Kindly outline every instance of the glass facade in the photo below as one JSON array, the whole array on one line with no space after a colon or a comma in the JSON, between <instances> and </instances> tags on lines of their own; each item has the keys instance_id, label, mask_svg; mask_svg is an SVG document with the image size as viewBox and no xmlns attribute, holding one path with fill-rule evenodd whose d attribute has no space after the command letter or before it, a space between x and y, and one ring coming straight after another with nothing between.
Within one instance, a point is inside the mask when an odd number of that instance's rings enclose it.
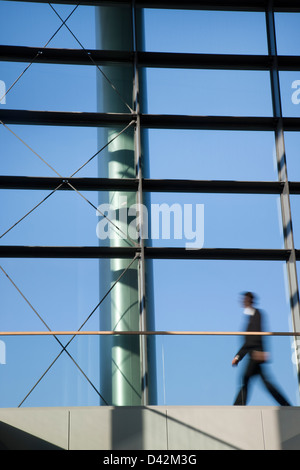
<instances>
[{"instance_id":1,"label":"glass facade","mask_svg":"<svg viewBox=\"0 0 300 470\"><path fill-rule=\"evenodd\" d=\"M299 138L300 126L299 8L276 2L266 10L264 2L247 2L241 10L232 2L213 2L210 11L203 2L163 2L156 8L146 2L90 2L86 5L0 0L0 17L5 18L0 33L0 288L0 369L2 376L0 407L124 405L232 405L241 375L230 366L242 338L236 332L243 331L243 317L239 301L240 291L257 292L260 307L267 313L267 331L276 333L269 339L272 356L271 370L294 406L299 404L298 370L300 338L292 333L300 332L299 276L300 246L299 206L300 182ZM250 405L270 405L274 402L258 387L251 396Z\"/></svg>"}]
</instances>

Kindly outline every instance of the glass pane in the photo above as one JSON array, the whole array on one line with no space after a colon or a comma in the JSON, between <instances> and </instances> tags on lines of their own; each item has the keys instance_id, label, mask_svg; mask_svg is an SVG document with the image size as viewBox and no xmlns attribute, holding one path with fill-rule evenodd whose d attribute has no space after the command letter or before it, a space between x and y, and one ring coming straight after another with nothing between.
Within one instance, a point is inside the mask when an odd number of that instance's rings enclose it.
<instances>
[{"instance_id":1,"label":"glass pane","mask_svg":"<svg viewBox=\"0 0 300 470\"><path fill-rule=\"evenodd\" d=\"M290 181L300 181L300 155L299 151L300 147L300 132L285 132L285 142L286 150L287 164L288 176Z\"/></svg>"},{"instance_id":2,"label":"glass pane","mask_svg":"<svg viewBox=\"0 0 300 470\"><path fill-rule=\"evenodd\" d=\"M99 338L96 336L79 336L73 340L68 349L69 352L81 370L76 365L70 357L65 353L60 356L38 385L29 396L23 404L24 407L75 406L99 406L101 399L101 388L99 384ZM46 365L44 372L57 356L58 354ZM67 344L68 339L62 344ZM28 344L29 349L31 344Z\"/></svg>"},{"instance_id":3,"label":"glass pane","mask_svg":"<svg viewBox=\"0 0 300 470\"><path fill-rule=\"evenodd\" d=\"M282 105L283 115L289 117L300 117L300 87L299 72L292 72L280 72L280 80L282 101Z\"/></svg>"},{"instance_id":4,"label":"glass pane","mask_svg":"<svg viewBox=\"0 0 300 470\"><path fill-rule=\"evenodd\" d=\"M1 319L2 331L11 332L44 332L49 329L55 332L70 332L79 330L86 331L98 331L103 314L110 312L112 290L107 296L107 290L100 293L99 286L111 287L107 281L107 271L100 270L99 260L47 259L2 259L0 277L1 307ZM1 407L18 406L25 397L25 406L87 406L100 404L101 393L99 389L100 359L99 337L95 335L73 336L60 334L55 336L2 336L0 346L0 362L4 369L5 387L1 387L0 396ZM132 281L132 274L129 270L123 279L124 285ZM127 267L131 260L122 260L120 264ZM62 351L64 345L70 355ZM124 312L125 323L129 312Z\"/></svg>"},{"instance_id":5,"label":"glass pane","mask_svg":"<svg viewBox=\"0 0 300 470\"><path fill-rule=\"evenodd\" d=\"M65 352L60 355L61 347L53 337L35 336L13 337L3 337L2 341L5 346L6 354L6 364L1 365L2 376L6 386L1 387L0 394L0 401L1 407L17 407L21 404L26 407L65 406L97 406L100 402L100 396L84 376L84 373L99 393L99 338L95 336L84 336L75 338L73 343L67 349L82 371L81 372L71 358ZM68 339L62 339L62 346L67 345ZM36 383L45 374L41 381ZM61 341L61 336L56 337Z\"/></svg>"},{"instance_id":6,"label":"glass pane","mask_svg":"<svg viewBox=\"0 0 300 470\"><path fill-rule=\"evenodd\" d=\"M100 301L99 282L99 260L17 259L1 259L1 266L4 270L0 274L1 310L1 330L18 332L39 331L47 331L47 326L53 331L77 331L90 315L90 317L83 329L91 331L99 329L100 308L96 308ZM6 358L5 365L1 365L5 386L1 387L0 396L1 407L18 406L38 380L60 353L62 349L70 340L70 336L59 335L56 339L52 336L1 337L5 345ZM25 406L61 406L99 404L99 397L67 354L64 352L55 362L25 404ZM75 337L68 347L68 351L86 374L98 387L99 365L99 338L95 336Z\"/></svg>"},{"instance_id":7,"label":"glass pane","mask_svg":"<svg viewBox=\"0 0 300 470\"><path fill-rule=\"evenodd\" d=\"M148 216L151 220L151 228L152 242L154 246L171 246L204 248L283 248L283 241L279 208L279 196L270 195L218 194L171 194L151 193L151 207ZM204 239L204 245L200 244Z\"/></svg>"},{"instance_id":8,"label":"glass pane","mask_svg":"<svg viewBox=\"0 0 300 470\"><path fill-rule=\"evenodd\" d=\"M274 156L274 134L270 132L206 131L172 130L149 130L149 148L150 174L151 178L211 180L231 180L252 181L259 180L264 181L277 180L277 171Z\"/></svg>"},{"instance_id":9,"label":"glass pane","mask_svg":"<svg viewBox=\"0 0 300 470\"><path fill-rule=\"evenodd\" d=\"M117 245L134 246L134 242L137 238L137 229L138 215L135 208L136 200L135 193L108 192L82 191L72 182L73 189L60 191L58 186L51 191L0 190L0 204L3 209L0 221L0 236L2 244L6 245L81 246L105 246L110 243Z\"/></svg>"},{"instance_id":10,"label":"glass pane","mask_svg":"<svg viewBox=\"0 0 300 470\"><path fill-rule=\"evenodd\" d=\"M290 331L290 313L288 295L285 289L286 283L286 265L280 262L233 261L193 261L159 260L153 261L156 329L162 331L240 332L244 330L244 317L240 302L239 293L250 290L258 295L258 306L266 315L265 330L273 332ZM231 362L240 346L241 336L162 336L157 338L158 387L159 404L182 405L187 403L197 405L232 405L237 392L242 368L242 362L239 369L232 369ZM291 338L273 337L268 341L272 357L270 372L293 404L298 404L297 379L293 361L293 346ZM260 384L255 384L255 390L251 395L250 405L272 405L276 404L263 389Z\"/></svg>"},{"instance_id":11,"label":"glass pane","mask_svg":"<svg viewBox=\"0 0 300 470\"><path fill-rule=\"evenodd\" d=\"M145 19L145 42L147 51L170 52L236 54L267 54L266 26L264 13L205 11L165 10L145 9L144 13Z\"/></svg>"},{"instance_id":12,"label":"glass pane","mask_svg":"<svg viewBox=\"0 0 300 470\"><path fill-rule=\"evenodd\" d=\"M241 385L241 377L247 360L242 361L238 368L233 368L230 363L241 345L239 339L229 336L167 336L158 339L157 356L160 363L158 370L158 405L169 405L210 406L231 406L234 402ZM290 338L273 337L269 342L272 356L272 362L264 366L269 379L293 406L299 406L297 377L294 365L292 361L293 349ZM262 381L258 379L253 381L250 387L248 405L253 406L274 406L279 405L263 386ZM213 351L223 352L214 355Z\"/></svg>"},{"instance_id":13,"label":"glass pane","mask_svg":"<svg viewBox=\"0 0 300 470\"><path fill-rule=\"evenodd\" d=\"M96 68L92 66L43 64L39 64L33 63L20 79L6 95L6 109L13 109L39 110L52 111L80 111L93 112L97 111L96 86ZM7 91L16 80L26 68L26 64L7 62L0 63L1 79L5 82Z\"/></svg>"},{"instance_id":14,"label":"glass pane","mask_svg":"<svg viewBox=\"0 0 300 470\"><path fill-rule=\"evenodd\" d=\"M126 81L124 71L117 67L98 67L85 65L41 64L34 63L29 67L24 63L0 62L1 86L1 104L8 109L18 109L47 111L84 112L121 112L128 113L132 104L132 67L126 67ZM101 90L101 94L98 100L97 90Z\"/></svg>"},{"instance_id":15,"label":"glass pane","mask_svg":"<svg viewBox=\"0 0 300 470\"><path fill-rule=\"evenodd\" d=\"M132 91L133 81L133 67L129 66L121 67L115 66L101 66L99 71L97 68L97 80L98 100L97 105L98 112L103 112L128 113L133 107L133 95Z\"/></svg>"},{"instance_id":16,"label":"glass pane","mask_svg":"<svg viewBox=\"0 0 300 470\"><path fill-rule=\"evenodd\" d=\"M293 229L295 248L300 250L300 222L299 218L300 208L300 199L299 195L292 195L290 196L291 204L292 217Z\"/></svg>"},{"instance_id":17,"label":"glass pane","mask_svg":"<svg viewBox=\"0 0 300 470\"><path fill-rule=\"evenodd\" d=\"M6 363L1 365L1 373L5 386L1 387L0 394L0 404L2 408L18 407L29 392L51 363L55 355L59 354L59 347L53 338L44 337L5 337L1 337L2 345L5 345L6 359Z\"/></svg>"},{"instance_id":18,"label":"glass pane","mask_svg":"<svg viewBox=\"0 0 300 470\"><path fill-rule=\"evenodd\" d=\"M278 262L199 260L191 261L179 260L153 260L156 326L156 330L201 331L239 331L242 327L240 314L241 310L239 294L245 291L252 291L257 294L260 307L267 311L269 327L273 331L289 331L289 298L286 289L286 268L284 263Z\"/></svg>"},{"instance_id":19,"label":"glass pane","mask_svg":"<svg viewBox=\"0 0 300 470\"><path fill-rule=\"evenodd\" d=\"M0 126L0 146L1 150L0 165L0 172L2 175L31 176L44 176L55 177L58 175L50 168L16 137L16 135L25 142L56 171L64 177L68 177L76 171L83 165L105 145L105 142L100 140L99 135L96 128L87 128L60 126L21 126L9 125L8 127L14 134L8 131L4 126ZM103 156L99 154L75 175L79 177L97 177L99 159Z\"/></svg>"},{"instance_id":20,"label":"glass pane","mask_svg":"<svg viewBox=\"0 0 300 470\"><path fill-rule=\"evenodd\" d=\"M283 244L279 207L279 197L275 195L203 194L180 194L152 193L151 198L151 207L145 209L144 239L150 239L155 246L176 246L190 248L222 248L226 247L237 248L282 248ZM84 245L95 246L105 244L108 239L121 241L127 233L131 239L135 240L137 236L136 225L139 219L133 204L136 202L134 195L120 193L119 197L113 196L100 202L98 193L93 192L57 191L52 194L48 191L26 191L0 190L1 206L5 208L1 220L1 231L2 243L6 245L60 245L73 246ZM124 203L129 210L124 211ZM109 207L101 204L107 204L111 202ZM100 213L96 214L97 207ZM126 221L129 227L127 232ZM115 225L121 230L115 229ZM107 218L103 218L104 213Z\"/></svg>"},{"instance_id":21,"label":"glass pane","mask_svg":"<svg viewBox=\"0 0 300 470\"><path fill-rule=\"evenodd\" d=\"M80 48L79 44L64 25L61 29L62 22L55 12L54 8L64 22L72 12L66 24L85 48L95 48L95 7L80 6L73 12L75 5L52 5L52 7L48 4L11 1L0 1L0 17L6 20L2 22L0 33L0 43L7 45L38 47L44 47L56 32L58 32L49 43L47 47L54 48Z\"/></svg>"},{"instance_id":22,"label":"glass pane","mask_svg":"<svg viewBox=\"0 0 300 470\"><path fill-rule=\"evenodd\" d=\"M159 113L166 114L213 115L236 116L272 116L272 107L269 74L264 72L249 71L199 70L157 69L147 69L148 107L148 113L153 114Z\"/></svg>"},{"instance_id":23,"label":"glass pane","mask_svg":"<svg viewBox=\"0 0 300 470\"><path fill-rule=\"evenodd\" d=\"M298 260L296 264L296 265L298 277L298 283L300 283L300 263ZM300 342L299 345L300 347Z\"/></svg>"},{"instance_id":24,"label":"glass pane","mask_svg":"<svg viewBox=\"0 0 300 470\"><path fill-rule=\"evenodd\" d=\"M83 245L97 246L99 242L96 232L97 224L100 216L96 217L96 209L99 205L98 198L98 193L88 192L77 193L73 190L69 191L36 191L0 190L0 199L2 208L0 226L2 244L9 245L56 245L60 246ZM93 207L86 201L92 202ZM21 222L15 225L19 221Z\"/></svg>"},{"instance_id":25,"label":"glass pane","mask_svg":"<svg viewBox=\"0 0 300 470\"><path fill-rule=\"evenodd\" d=\"M277 44L277 50L279 55L300 55L300 13L275 13L276 28Z\"/></svg>"},{"instance_id":26,"label":"glass pane","mask_svg":"<svg viewBox=\"0 0 300 470\"><path fill-rule=\"evenodd\" d=\"M64 177L69 178L72 174L76 177L108 177L110 172L102 170L107 164L107 153L117 155L117 150L123 147L128 148L129 142L133 142L133 129L129 128L116 138L123 128L115 129L106 129L82 127L54 126L23 126L9 125L8 129L0 125L0 174L5 175L28 176L41 176L58 177L57 173ZM119 178L136 176L128 171L119 174ZM134 168L134 156L132 151L131 161L131 167ZM107 147L103 149L109 142L111 142ZM129 155L126 161L130 161ZM25 142L32 150L23 143Z\"/></svg>"},{"instance_id":27,"label":"glass pane","mask_svg":"<svg viewBox=\"0 0 300 470\"><path fill-rule=\"evenodd\" d=\"M99 302L99 261L87 259L83 260L63 259L6 259L1 261L1 265L31 304L53 331L63 330L68 331L77 330ZM1 273L1 301L3 309L1 319L3 331L46 331L45 326L32 309L25 301L12 283ZM93 319L87 327L94 327ZM93 318L98 317L96 312Z\"/></svg>"}]
</instances>

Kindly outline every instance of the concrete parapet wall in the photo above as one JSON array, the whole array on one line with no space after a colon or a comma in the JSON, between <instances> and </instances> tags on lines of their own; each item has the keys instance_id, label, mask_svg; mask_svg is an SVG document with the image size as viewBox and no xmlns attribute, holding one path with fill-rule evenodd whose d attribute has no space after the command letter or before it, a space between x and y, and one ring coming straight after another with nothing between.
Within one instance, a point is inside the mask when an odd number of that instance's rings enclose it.
<instances>
[{"instance_id":1,"label":"concrete parapet wall","mask_svg":"<svg viewBox=\"0 0 300 470\"><path fill-rule=\"evenodd\" d=\"M108 407L38 408L0 409L0 450L20 450L24 449L39 450L53 449L76 450L222 450L300 450L300 408L256 407L212 407L190 406L158 406L154 407Z\"/></svg>"}]
</instances>

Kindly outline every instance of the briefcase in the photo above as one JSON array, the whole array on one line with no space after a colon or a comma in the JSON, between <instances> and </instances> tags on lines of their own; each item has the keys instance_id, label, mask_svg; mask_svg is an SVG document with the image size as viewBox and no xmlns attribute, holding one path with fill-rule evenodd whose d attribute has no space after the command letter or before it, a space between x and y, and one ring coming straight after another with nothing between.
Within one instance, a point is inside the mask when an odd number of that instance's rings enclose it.
<instances>
[{"instance_id":1,"label":"briefcase","mask_svg":"<svg viewBox=\"0 0 300 470\"><path fill-rule=\"evenodd\" d=\"M252 359L257 362L261 364L262 364L268 361L269 359L269 355L267 352L261 351L253 351L251 355Z\"/></svg>"}]
</instances>

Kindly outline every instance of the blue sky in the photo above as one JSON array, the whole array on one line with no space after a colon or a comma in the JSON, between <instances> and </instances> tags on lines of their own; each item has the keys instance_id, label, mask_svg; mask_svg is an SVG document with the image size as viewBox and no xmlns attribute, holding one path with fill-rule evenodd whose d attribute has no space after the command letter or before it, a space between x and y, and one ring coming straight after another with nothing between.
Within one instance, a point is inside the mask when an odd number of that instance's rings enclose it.
<instances>
[{"instance_id":1,"label":"blue sky","mask_svg":"<svg viewBox=\"0 0 300 470\"><path fill-rule=\"evenodd\" d=\"M242 330L243 319L239 301L239 291L252 290L258 294L261 308L267 313L270 331L290 331L290 326L285 264L280 262L226 261L154 261L155 318L157 330L186 330L231 331ZM167 178L277 181L274 160L274 135L270 132L242 132L150 130L149 135L150 178ZM149 69L147 73L148 113L216 115L272 116L272 107L269 77L267 72ZM157 342L158 404L213 405L232 405L241 372L231 368L231 360L239 346L239 339L232 337L158 337ZM265 19L263 13L164 11L145 11L146 51L242 54L267 54ZM77 329L99 300L99 273L97 260L5 260L0 263L52 329ZM278 197L273 195L152 194L152 203L205 204L205 247L262 248L283 248L283 240ZM64 111L97 111L97 83L95 67L39 65L34 64L6 97L5 109L38 109ZM74 192L58 192L2 239L2 244L49 245L97 245L95 212ZM0 407L16 406L61 350L54 338L6 338L7 364L1 367ZM9 126L62 175L69 176L100 148L96 129L35 126ZM44 46L61 22L48 5L0 1L0 43L30 46ZM49 405L93 405L99 402L98 397L67 356L63 354L26 402L27 406ZM0 172L5 175L50 176L56 175L13 135L0 126ZM44 327L12 285L1 275L1 330L39 330ZM291 360L293 350L290 338L274 338L271 342L273 358L271 370L293 404L298 404L296 376ZM1 190L0 195L1 212L0 229L1 234L47 195L48 191L23 192ZM300 14L277 14L278 53L300 55ZM94 383L99 383L99 370L94 365L99 353L97 338L81 337L71 344L70 351ZM95 8L80 6L67 24L86 48L95 48ZM284 115L300 117L300 106L292 103L292 82L300 79L300 71L280 73ZM299 181L300 172L299 151L300 133L286 133L288 171L290 180ZM9 87L24 69L26 64L1 62L0 78ZM77 48L78 44L63 27L48 47ZM296 247L300 244L299 196L293 196L291 201ZM250 404L273 405L272 399L258 386L253 392ZM98 177L98 164L95 158L78 176ZM157 240L155 246L184 246L185 240ZM54 6L64 19L72 10L72 6ZM98 329L98 316L94 315L88 325L89 329ZM97 206L98 193L88 193L88 198Z\"/></svg>"}]
</instances>

